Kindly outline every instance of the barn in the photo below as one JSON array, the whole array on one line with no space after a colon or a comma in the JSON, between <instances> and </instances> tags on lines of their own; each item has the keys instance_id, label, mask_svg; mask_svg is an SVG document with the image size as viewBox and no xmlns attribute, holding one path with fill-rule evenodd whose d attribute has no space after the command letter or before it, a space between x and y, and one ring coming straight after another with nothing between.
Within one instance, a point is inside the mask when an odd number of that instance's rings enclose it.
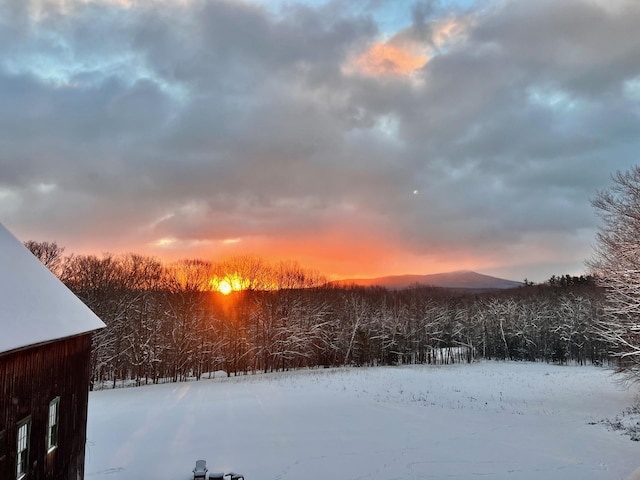
<instances>
[{"instance_id":1,"label":"barn","mask_svg":"<svg viewBox=\"0 0 640 480\"><path fill-rule=\"evenodd\" d=\"M69 290L0 223L0 480L80 480L84 478L84 463L90 366L91 333L105 326L100 319Z\"/></svg>"}]
</instances>

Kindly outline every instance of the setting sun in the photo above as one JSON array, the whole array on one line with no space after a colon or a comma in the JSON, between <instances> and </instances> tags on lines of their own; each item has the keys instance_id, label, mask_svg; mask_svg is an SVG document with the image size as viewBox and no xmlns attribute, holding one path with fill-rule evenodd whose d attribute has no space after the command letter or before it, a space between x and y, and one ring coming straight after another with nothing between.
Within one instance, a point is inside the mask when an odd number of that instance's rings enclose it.
<instances>
[{"instance_id":1,"label":"setting sun","mask_svg":"<svg viewBox=\"0 0 640 480\"><path fill-rule=\"evenodd\" d=\"M224 295L227 295L231 293L233 289L229 282L228 283L225 279L219 283L217 290Z\"/></svg>"},{"instance_id":2,"label":"setting sun","mask_svg":"<svg viewBox=\"0 0 640 480\"><path fill-rule=\"evenodd\" d=\"M242 277L236 273L231 274L226 274L222 276L216 276L210 280L211 289L224 295L228 295L235 291L240 291L246 289L248 285L248 281L243 281Z\"/></svg>"}]
</instances>

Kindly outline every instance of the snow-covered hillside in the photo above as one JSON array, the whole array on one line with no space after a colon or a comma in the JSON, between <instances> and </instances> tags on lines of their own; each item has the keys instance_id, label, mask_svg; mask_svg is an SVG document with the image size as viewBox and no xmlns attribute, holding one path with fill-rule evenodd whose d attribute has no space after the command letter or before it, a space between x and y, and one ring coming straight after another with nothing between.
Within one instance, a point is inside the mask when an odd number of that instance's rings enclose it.
<instances>
[{"instance_id":1,"label":"snow-covered hillside","mask_svg":"<svg viewBox=\"0 0 640 480\"><path fill-rule=\"evenodd\" d=\"M390 367L307 371L225 378L90 393L86 475L88 480L176 479L188 480L197 459L206 459L210 471L243 473L247 480L465 479L472 478L532 480L615 480L627 478L640 464L640 443L607 428L600 420L614 417L634 403L636 392L619 386L608 370L595 367L554 366L545 364L484 362L470 365Z\"/></svg>"}]
</instances>

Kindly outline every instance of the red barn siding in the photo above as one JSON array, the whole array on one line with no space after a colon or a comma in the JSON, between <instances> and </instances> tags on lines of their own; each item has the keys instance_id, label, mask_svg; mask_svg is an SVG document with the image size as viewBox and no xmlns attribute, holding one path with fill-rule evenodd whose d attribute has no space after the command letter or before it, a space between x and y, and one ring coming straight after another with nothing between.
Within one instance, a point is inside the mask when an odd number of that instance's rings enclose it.
<instances>
[{"instance_id":1,"label":"red barn siding","mask_svg":"<svg viewBox=\"0 0 640 480\"><path fill-rule=\"evenodd\" d=\"M84 464L90 359L91 335L87 334L0 355L0 433L5 431L6 459L0 459L0 479L16 479L16 460L17 450L16 439L18 422L27 417L31 417L31 429L28 473L24 480L76 480L84 478ZM59 396L58 447L48 454L46 442L49 403Z\"/></svg>"}]
</instances>

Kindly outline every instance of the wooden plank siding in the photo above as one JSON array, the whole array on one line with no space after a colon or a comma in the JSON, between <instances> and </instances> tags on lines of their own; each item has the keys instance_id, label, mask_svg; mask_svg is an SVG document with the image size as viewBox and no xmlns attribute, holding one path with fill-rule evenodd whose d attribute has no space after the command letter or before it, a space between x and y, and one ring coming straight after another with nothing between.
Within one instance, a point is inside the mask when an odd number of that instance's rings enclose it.
<instances>
[{"instance_id":1,"label":"wooden plank siding","mask_svg":"<svg viewBox=\"0 0 640 480\"><path fill-rule=\"evenodd\" d=\"M17 432L18 423L29 416L31 421L29 444L28 470L24 480L82 480L84 476L84 463L91 340L90 333L38 346L0 354L0 438L4 445L0 445L0 479L16 480ZM57 397L59 401L57 448L47 453L47 431L49 403ZM7 454L2 458L3 448Z\"/></svg>"}]
</instances>

